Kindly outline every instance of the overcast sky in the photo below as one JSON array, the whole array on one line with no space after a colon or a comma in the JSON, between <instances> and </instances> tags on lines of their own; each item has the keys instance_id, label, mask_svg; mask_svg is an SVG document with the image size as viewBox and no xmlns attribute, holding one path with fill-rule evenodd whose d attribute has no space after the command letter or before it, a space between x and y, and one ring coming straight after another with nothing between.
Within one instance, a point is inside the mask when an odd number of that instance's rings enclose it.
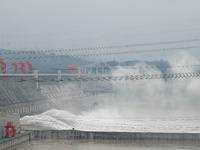
<instances>
[{"instance_id":1,"label":"overcast sky","mask_svg":"<svg viewBox=\"0 0 200 150\"><path fill-rule=\"evenodd\" d=\"M200 0L15 0L0 0L0 48L18 50L58 49L61 48L65 49L70 48L107 46L139 43L150 42L167 41L199 38L200 12ZM140 55L134 55L127 59L132 59L150 58L152 56ZM158 59L162 58L160 54L154 55L153 59ZM109 58L119 58L120 61L123 56L112 56ZM143 47L150 49L156 47ZM191 44L197 45L199 42Z\"/></svg>"}]
</instances>

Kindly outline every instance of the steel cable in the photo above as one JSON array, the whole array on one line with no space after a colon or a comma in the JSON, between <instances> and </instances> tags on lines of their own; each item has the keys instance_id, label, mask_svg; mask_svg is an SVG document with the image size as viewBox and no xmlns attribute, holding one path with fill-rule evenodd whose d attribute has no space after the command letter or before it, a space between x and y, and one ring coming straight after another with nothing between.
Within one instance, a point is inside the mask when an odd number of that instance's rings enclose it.
<instances>
[{"instance_id":1,"label":"steel cable","mask_svg":"<svg viewBox=\"0 0 200 150\"><path fill-rule=\"evenodd\" d=\"M65 49L53 50L49 50L31 51L26 51L8 52L1 52L0 55L4 55L19 54L31 54L48 53L54 53L61 52L59 53L66 52L75 52L79 51L82 52L89 51L93 50L93 51L97 50L108 49L118 49L125 48L142 47L150 46L161 45L182 43L199 42L200 40L200 39L188 39L186 40L181 40L171 41L163 42L145 43L133 44L125 45L121 45L107 46L103 46L87 48L79 48ZM151 50L140 50L141 51L134 51L134 53L151 52ZM153 51L162 51L166 49L155 49L157 50L152 50ZM199 48L199 46L189 46L192 48ZM90 55L92 54L82 54L82 56L85 56ZM109 55L107 53L103 53L100 55ZM173 50L173 48L169 48L165 50ZM123 51L121 52L115 53L117 54L124 53ZM133 51L128 51L125 53L130 53ZM184 47L180 47L180 49L183 49ZM186 47L184 48L188 49L188 47ZM177 49L179 48L174 48ZM113 55L113 52L112 53Z\"/></svg>"},{"instance_id":2,"label":"steel cable","mask_svg":"<svg viewBox=\"0 0 200 150\"><path fill-rule=\"evenodd\" d=\"M27 78L22 78L17 81L18 82L30 81L41 82L60 82L60 81L64 82L81 81L119 81L136 80L145 80L162 79L174 79L185 78L189 78L200 77L200 72L187 72L183 73L179 73L163 74L153 74L139 75L135 75L117 76L100 76L90 77L86 76L82 77L63 77L62 79L52 78L35 79ZM0 77L0 80L8 82L11 79L7 79L7 81L5 78L1 79Z\"/></svg>"},{"instance_id":3,"label":"steel cable","mask_svg":"<svg viewBox=\"0 0 200 150\"><path fill-rule=\"evenodd\" d=\"M97 53L79 54L63 55L55 55L51 56L53 55L41 56L26 56L10 57L4 57L0 56L2 57L0 58L9 60L18 59L37 59L54 58L62 58L69 57L78 58L85 57L96 56L100 56L105 55L103 56L116 55L130 54L139 53L143 53L160 52L171 51L180 50L184 50L199 49L200 47L200 46L191 46L187 47L181 47L171 48L155 49L144 50L136 51L135 50L131 51L125 51L113 52ZM0 55L3 55L2 54L1 52Z\"/></svg>"}]
</instances>

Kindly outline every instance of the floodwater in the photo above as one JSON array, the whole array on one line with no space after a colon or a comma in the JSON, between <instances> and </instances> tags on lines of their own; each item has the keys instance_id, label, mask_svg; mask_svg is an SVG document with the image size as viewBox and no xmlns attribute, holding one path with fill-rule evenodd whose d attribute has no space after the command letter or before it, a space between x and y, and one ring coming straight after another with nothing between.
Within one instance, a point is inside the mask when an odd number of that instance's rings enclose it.
<instances>
[{"instance_id":1,"label":"floodwater","mask_svg":"<svg viewBox=\"0 0 200 150\"><path fill-rule=\"evenodd\" d=\"M9 148L5 149L6 150L190 150L199 150L200 148L200 142L196 141L121 141L101 140L57 140L53 139L49 140L45 139L47 140L34 140L25 142Z\"/></svg>"}]
</instances>

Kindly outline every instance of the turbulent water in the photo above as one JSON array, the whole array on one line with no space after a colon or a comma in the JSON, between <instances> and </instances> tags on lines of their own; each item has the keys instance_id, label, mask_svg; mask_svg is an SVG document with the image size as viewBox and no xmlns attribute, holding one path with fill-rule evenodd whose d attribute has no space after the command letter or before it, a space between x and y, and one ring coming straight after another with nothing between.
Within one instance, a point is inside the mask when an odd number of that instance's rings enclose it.
<instances>
[{"instance_id":1,"label":"turbulent water","mask_svg":"<svg viewBox=\"0 0 200 150\"><path fill-rule=\"evenodd\" d=\"M200 103L199 98L200 94L198 91L200 83L200 78L187 78L183 79L175 79L163 80L159 79L153 80L128 80L112 81L112 88L114 95L113 97L96 97L95 100L101 102L101 106L92 108L86 112L82 112L78 114L73 113L69 111L71 109L61 110L52 109L39 115L31 116L26 116L21 119L21 124L25 129L34 130L34 129L41 130L47 130L51 129L58 130L62 130L73 129L87 131L113 131L136 132L175 132L200 133ZM111 74L117 76L157 74L163 74L160 70L155 67L152 67L147 64L141 63L143 64L137 64L136 67L151 68L149 69L133 69L119 68ZM187 60L198 64L196 59L185 54L181 57L180 63L176 61L180 59L176 59L175 64L187 64ZM181 70L173 67L168 70L169 73L184 72L189 72L196 71L192 68L186 67L185 69L181 68ZM72 106L68 108L74 108L74 104ZM86 106L91 104L85 103ZM72 102L77 100L73 99Z\"/></svg>"},{"instance_id":2,"label":"turbulent water","mask_svg":"<svg viewBox=\"0 0 200 150\"><path fill-rule=\"evenodd\" d=\"M39 115L30 116L26 116L20 119L21 123L24 129L33 130L35 129L40 130L47 130L51 129L56 130L67 130L73 128L77 130L90 131L104 131L139 132L179 132L196 133L200 133L200 116L198 116L199 112L189 111L190 110L185 111L169 110L157 110L151 109L147 110L141 109L135 109L133 114L123 114L121 111L124 109L112 109L101 108L93 110L88 112L84 112L80 114L76 115L68 111L52 109Z\"/></svg>"},{"instance_id":3,"label":"turbulent water","mask_svg":"<svg viewBox=\"0 0 200 150\"><path fill-rule=\"evenodd\" d=\"M164 80L123 81L115 82L112 83L112 87L115 94L113 97L100 97L93 100L102 102L101 106L93 107L85 112L77 111L70 111L70 108L75 108L73 106L69 106L67 110L62 110L52 109L39 115L30 116L26 116L20 119L22 128L29 130L67 130L73 128L77 130L88 131L108 131L131 132L146 132L179 133L200 133L200 105L199 98L200 94L198 91L200 83L199 77L194 79ZM113 141L109 140L105 141L71 140L57 140L34 140L29 143L22 144L14 148L17 150L27 150L38 149L51 150L58 149L56 150L73 149L80 150L84 149L91 150L95 149L96 150L104 149L111 150L137 150L166 150L171 149L176 150L189 149L198 150L200 146L199 142L191 141L178 142L172 141ZM119 69L114 75L128 75L139 74L131 70ZM160 70L149 70L144 74L156 73L154 74L159 74Z\"/></svg>"}]
</instances>

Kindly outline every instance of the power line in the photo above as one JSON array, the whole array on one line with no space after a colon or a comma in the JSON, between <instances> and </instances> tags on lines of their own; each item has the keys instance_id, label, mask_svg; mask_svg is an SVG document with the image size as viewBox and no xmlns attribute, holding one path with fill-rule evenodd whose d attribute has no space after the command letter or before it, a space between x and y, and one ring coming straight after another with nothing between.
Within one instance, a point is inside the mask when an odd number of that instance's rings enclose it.
<instances>
[{"instance_id":1,"label":"power line","mask_svg":"<svg viewBox=\"0 0 200 150\"><path fill-rule=\"evenodd\" d=\"M103 76L89 77L85 76L81 77L66 77L61 79L51 78L43 78L39 79L29 78L28 79L22 78L17 81L11 81L14 82L18 82L31 81L29 80L36 82L58 82L62 81L66 82L79 81L117 81L134 80L144 80L161 79L172 79L187 78L191 78L200 77L200 72L186 72L184 73L180 73L162 74L154 74L140 75L136 75L118 76ZM0 80L6 81L5 78L1 79L0 77ZM11 79L7 79L7 81L9 80Z\"/></svg>"},{"instance_id":2,"label":"power line","mask_svg":"<svg viewBox=\"0 0 200 150\"><path fill-rule=\"evenodd\" d=\"M94 56L110 55L114 55L127 54L140 53L144 53L159 52L169 51L180 50L185 50L192 49L196 49L200 48L200 46L192 46L188 47L184 47L168 48L158 49L142 50L126 51L109 52L102 53L86 54L79 54L75 56L79 57Z\"/></svg>"},{"instance_id":3,"label":"power line","mask_svg":"<svg viewBox=\"0 0 200 150\"><path fill-rule=\"evenodd\" d=\"M112 69L117 69L121 68L130 69L136 69L134 70L142 69L140 70L145 69L154 69L161 68L159 69L166 68L176 68L180 69L184 68L199 67L200 67L200 65L199 64L196 64L192 65L184 65L172 66L168 65L170 66L157 66L159 65L153 66L144 66L146 67L142 66L136 66L138 67L132 66L120 66L112 67Z\"/></svg>"},{"instance_id":4,"label":"power line","mask_svg":"<svg viewBox=\"0 0 200 150\"><path fill-rule=\"evenodd\" d=\"M123 51L109 52L93 53L78 54L62 55L55 55L51 56L53 55L41 56L26 56L10 57L2 57L2 59L12 60L15 59L37 59L54 58L61 58L72 57L77 58L93 56L103 56L116 55L131 54L144 53L161 52L171 51L182 50L186 50L199 49L200 47L200 46L190 46L188 47L181 47L169 48L157 49L137 50ZM36 51L38 52L34 52L36 53L39 54L37 53L42 53L42 51ZM102 48L100 47L99 47L100 49ZM54 53L56 50L54 51L53 49ZM8 55L8 53L5 54ZM111 48L113 47L108 47ZM63 51L62 49L61 51ZM0 54L1 56L1 52ZM18 54L20 54L19 52Z\"/></svg>"},{"instance_id":5,"label":"power line","mask_svg":"<svg viewBox=\"0 0 200 150\"><path fill-rule=\"evenodd\" d=\"M54 81L99 81L97 80L106 81L113 81L130 80L142 80L159 79L170 79L185 78L189 78L200 77L200 72L189 72L185 73L180 73L164 74L157 74L141 75L137 75L121 76L114 76L96 77L71 77L64 78L60 80L55 79ZM43 82L46 80L41 81ZM51 80L52 82L52 79Z\"/></svg>"},{"instance_id":6,"label":"power line","mask_svg":"<svg viewBox=\"0 0 200 150\"><path fill-rule=\"evenodd\" d=\"M155 65L157 66L108 66L107 68L104 66L89 66L87 67L86 65L85 69L89 68L94 69L105 67L106 70L112 69L113 70L117 70L121 68L124 69L130 69L139 70L152 69L156 69L160 68L158 69L176 68L178 69L187 68L200 67L200 64L189 65L189 64L187 65L182 65L174 66L168 65L164 66L160 65L162 66ZM52 68L47 69L45 70L62 70L67 71L70 69L65 68L67 69ZM74 68L76 69L72 69L76 71L81 70L77 68L78 69Z\"/></svg>"},{"instance_id":7,"label":"power line","mask_svg":"<svg viewBox=\"0 0 200 150\"><path fill-rule=\"evenodd\" d=\"M107 46L103 46L87 48L78 48L66 49L52 50L48 50L32 51L25 51L9 52L1 52L0 55L4 55L17 54L26 54L43 53L49 53L68 52L85 51L97 50L108 49L114 49L127 48L138 47L153 46L158 45L162 45L177 44L182 43L199 42L200 40L200 39L186 39L188 40L183 40L167 41L161 42L145 43L133 44L121 45ZM150 52L150 50L141 50L139 51L135 51L135 53L145 52L146 51ZM161 50L157 50L158 51L163 51L163 49L159 49ZM157 51L156 50L152 50L155 51ZM197 46L192 46L195 47ZM122 53L124 52L119 52ZM197 47L199 47L198 45ZM170 49L169 47L168 49Z\"/></svg>"}]
</instances>

